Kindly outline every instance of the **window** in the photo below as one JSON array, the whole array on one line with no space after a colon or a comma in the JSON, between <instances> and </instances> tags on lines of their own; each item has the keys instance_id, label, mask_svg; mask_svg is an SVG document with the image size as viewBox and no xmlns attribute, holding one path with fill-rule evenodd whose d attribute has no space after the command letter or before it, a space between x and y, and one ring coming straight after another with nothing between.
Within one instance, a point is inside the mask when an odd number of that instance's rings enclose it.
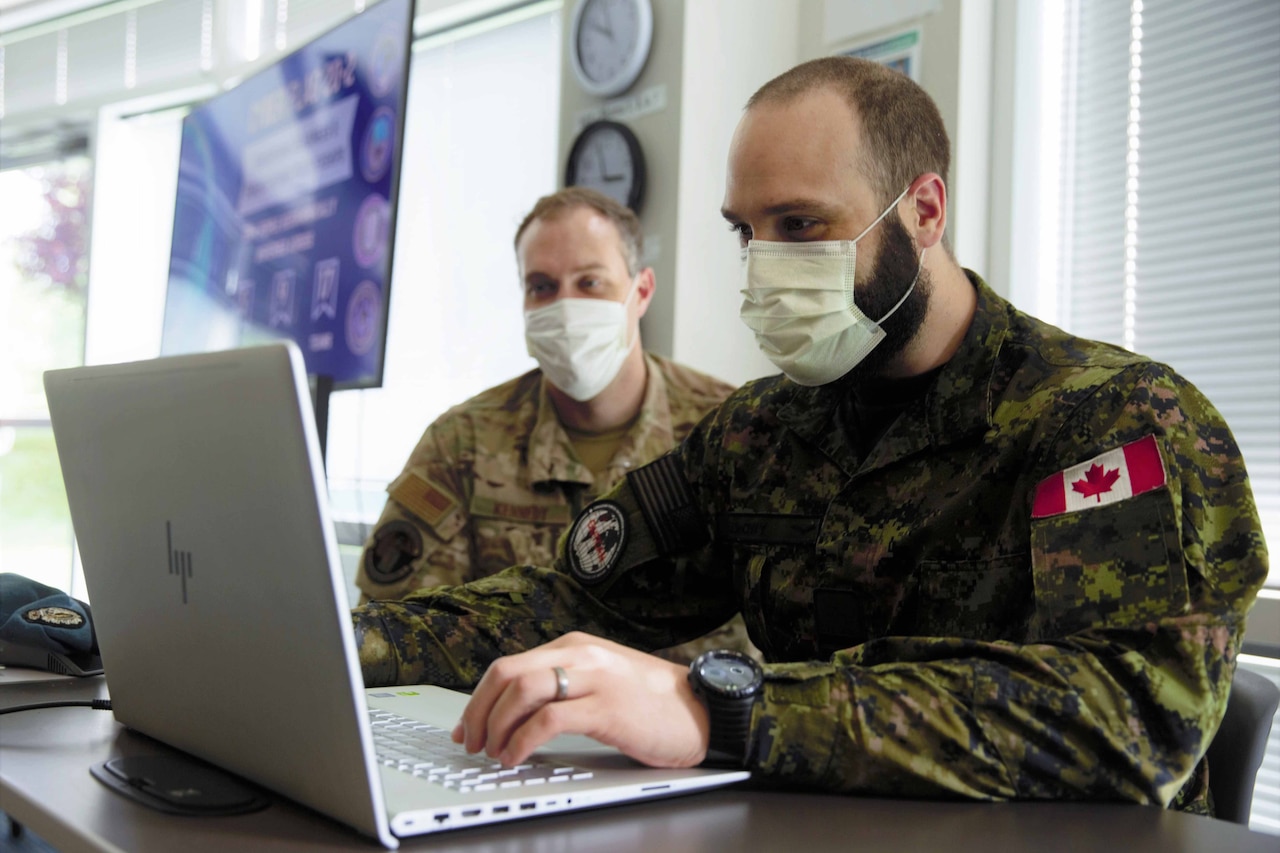
<instances>
[{"instance_id":1,"label":"window","mask_svg":"<svg viewBox=\"0 0 1280 853\"><path fill-rule=\"evenodd\" d=\"M1077 334L1118 344L1168 364L1200 388L1225 416L1241 448L1273 553L1280 545L1280 7L1270 0L1221 0L1212 4L1182 0L1070 0L1062 26L1063 48L1058 306L1062 326ZM1280 586L1280 571L1274 559L1270 583Z\"/></svg>"},{"instance_id":2,"label":"window","mask_svg":"<svg viewBox=\"0 0 1280 853\"><path fill-rule=\"evenodd\" d=\"M1083 336L1108 341L1164 361L1200 388L1226 417L1244 456L1272 556L1269 587L1280 583L1280 433L1280 4L1270 0L1126 0L1064 0L1044 19L1045 55L1062 57L1056 67L1040 69L1045 79L1062 82L1044 101L1040 133L1061 143L1052 156L1042 158L1041 194L1057 200L1040 213L1050 226L1040 231L1041 252L1058 259L1052 285L1038 296L1063 327ZM1250 828L1280 835L1280 738L1274 730L1254 794ZM1248 629L1264 646L1280 632L1277 615L1280 594L1265 589L1251 614ZM1277 678L1276 658L1243 655L1241 664Z\"/></svg>"},{"instance_id":3,"label":"window","mask_svg":"<svg viewBox=\"0 0 1280 853\"><path fill-rule=\"evenodd\" d=\"M73 538L68 509L42 385L42 374L45 369L78 365L83 359L88 273L88 213L90 169L88 158L75 158L0 172L0 277L0 568L66 590L72 590Z\"/></svg>"},{"instance_id":4,"label":"window","mask_svg":"<svg viewBox=\"0 0 1280 853\"><path fill-rule=\"evenodd\" d=\"M382 389L336 393L331 402L328 456L331 496L350 573L366 529L385 503L384 485L397 474L425 426L448 407L533 366L524 350L519 286L511 244L514 229L537 197L555 189L559 103L560 3L542 0L418 39L411 72L386 370ZM74 160L0 172L0 396L0 570L18 572L85 597L41 383L41 372L51 367L151 358L158 354L183 104L209 96L208 83L109 104L101 110L96 134L92 250L95 281L87 288L89 160ZM291 11L287 43L308 37L317 22L351 14L349 3L303 0ZM46 258L54 233L65 249L66 217L74 215L77 253L40 268L22 265L20 257ZM171 8L206 10L209 4L184 0ZM46 182L67 181L73 189L48 190Z\"/></svg>"}]
</instances>

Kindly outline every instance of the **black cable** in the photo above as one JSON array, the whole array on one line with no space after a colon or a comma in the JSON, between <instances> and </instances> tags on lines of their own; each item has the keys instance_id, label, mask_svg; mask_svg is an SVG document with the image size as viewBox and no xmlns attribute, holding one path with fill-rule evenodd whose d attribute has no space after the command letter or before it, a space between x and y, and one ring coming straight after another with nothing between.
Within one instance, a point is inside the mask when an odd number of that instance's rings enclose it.
<instances>
[{"instance_id":1,"label":"black cable","mask_svg":"<svg viewBox=\"0 0 1280 853\"><path fill-rule=\"evenodd\" d=\"M48 708L67 707L88 707L99 710L112 710L111 700L105 699L94 699L92 700L80 700L37 703L0 709L0 714L6 714L15 712Z\"/></svg>"}]
</instances>

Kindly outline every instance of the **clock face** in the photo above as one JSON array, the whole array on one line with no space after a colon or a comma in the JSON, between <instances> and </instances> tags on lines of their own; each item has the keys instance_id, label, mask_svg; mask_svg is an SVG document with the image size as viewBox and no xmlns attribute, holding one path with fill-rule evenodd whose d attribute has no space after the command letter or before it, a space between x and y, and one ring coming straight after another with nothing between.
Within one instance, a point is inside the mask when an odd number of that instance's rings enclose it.
<instances>
[{"instance_id":1,"label":"clock face","mask_svg":"<svg viewBox=\"0 0 1280 853\"><path fill-rule=\"evenodd\" d=\"M581 0L575 11L571 57L574 72L585 89L595 95L612 96L626 90L640 74L648 55L652 38L652 11L648 0Z\"/></svg>"},{"instance_id":2,"label":"clock face","mask_svg":"<svg viewBox=\"0 0 1280 853\"><path fill-rule=\"evenodd\" d=\"M643 193L645 173L643 159L637 139L625 126L610 121L601 121L588 126L577 139L570 154L566 180L566 184L584 186L596 190L637 211Z\"/></svg>"}]
</instances>

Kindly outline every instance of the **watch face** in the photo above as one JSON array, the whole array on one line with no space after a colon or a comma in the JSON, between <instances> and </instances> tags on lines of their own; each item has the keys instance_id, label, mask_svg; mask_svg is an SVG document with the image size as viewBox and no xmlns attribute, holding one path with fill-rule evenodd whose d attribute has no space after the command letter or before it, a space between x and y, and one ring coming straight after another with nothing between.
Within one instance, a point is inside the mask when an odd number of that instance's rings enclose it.
<instances>
[{"instance_id":1,"label":"watch face","mask_svg":"<svg viewBox=\"0 0 1280 853\"><path fill-rule=\"evenodd\" d=\"M748 693L760 684L761 680L760 670L744 657L727 654L713 654L708 656L700 663L699 676L705 684L725 694L734 695Z\"/></svg>"},{"instance_id":2,"label":"watch face","mask_svg":"<svg viewBox=\"0 0 1280 853\"><path fill-rule=\"evenodd\" d=\"M599 122L584 129L570 152L565 184L584 186L599 191L623 205L638 211L644 188L644 167L638 141L624 126L611 122Z\"/></svg>"}]
</instances>

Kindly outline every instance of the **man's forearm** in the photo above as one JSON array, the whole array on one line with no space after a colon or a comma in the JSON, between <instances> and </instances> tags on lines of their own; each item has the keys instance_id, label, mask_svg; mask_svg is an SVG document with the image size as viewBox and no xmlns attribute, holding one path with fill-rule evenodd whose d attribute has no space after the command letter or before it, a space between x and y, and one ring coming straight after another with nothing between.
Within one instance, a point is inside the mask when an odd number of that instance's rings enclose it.
<instances>
[{"instance_id":1,"label":"man's forearm","mask_svg":"<svg viewBox=\"0 0 1280 853\"><path fill-rule=\"evenodd\" d=\"M753 722L753 771L829 790L893 795L966 797L979 799L1058 798L1117 799L1166 805L1185 783L1209 743L1224 711L1239 633L1214 618L1190 616L1135 630L1090 632L1051 643L1022 645L928 638L896 638L877 641L837 655L831 664L774 665Z\"/></svg>"},{"instance_id":2,"label":"man's forearm","mask_svg":"<svg viewBox=\"0 0 1280 853\"><path fill-rule=\"evenodd\" d=\"M637 649L652 650L684 641L707 630L701 622L676 619L659 620L656 624L628 614L624 608L606 606L565 572L523 565L461 586L416 591L400 601L374 601L351 612L366 686L427 683L459 689L472 689L495 658L526 651L574 630L610 638Z\"/></svg>"}]
</instances>

